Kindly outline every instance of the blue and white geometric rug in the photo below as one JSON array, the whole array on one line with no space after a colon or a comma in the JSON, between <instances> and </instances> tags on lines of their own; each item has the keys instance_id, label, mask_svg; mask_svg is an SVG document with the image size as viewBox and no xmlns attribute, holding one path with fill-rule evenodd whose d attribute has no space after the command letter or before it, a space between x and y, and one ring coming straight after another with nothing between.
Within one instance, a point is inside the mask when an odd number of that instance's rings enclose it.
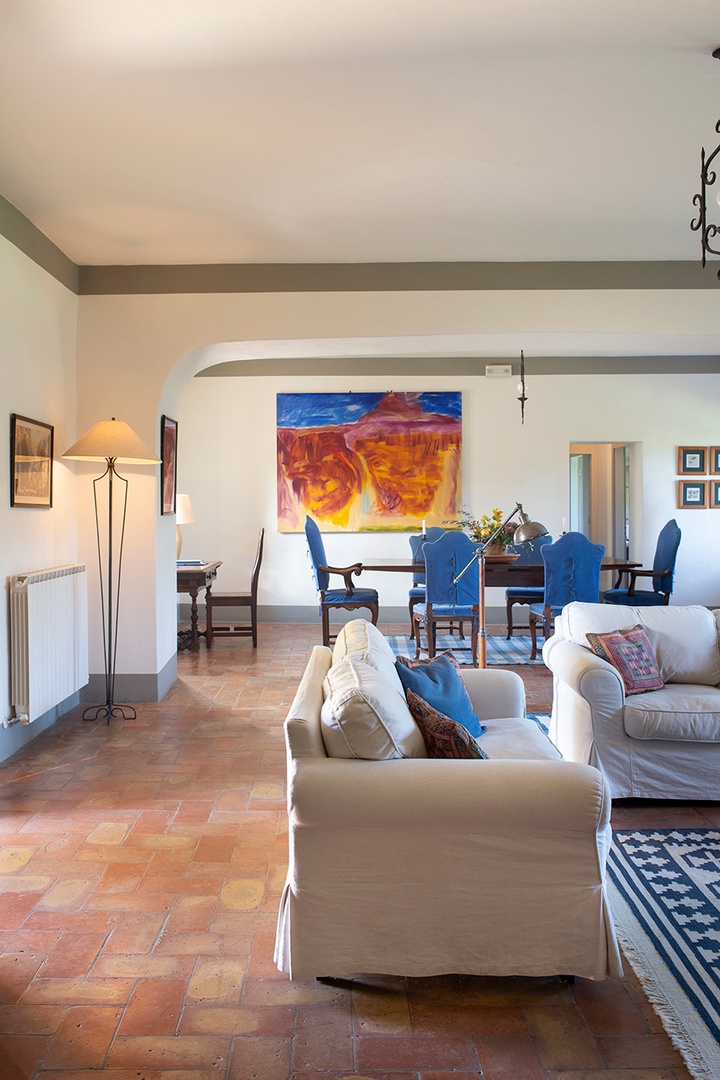
<instances>
[{"instance_id":1,"label":"blue and white geometric rug","mask_svg":"<svg viewBox=\"0 0 720 1080\"><path fill-rule=\"evenodd\" d=\"M543 661L540 652L535 660L530 660L531 646L531 639L529 635L515 635L509 640L500 635L488 634L486 638L487 665L542 665ZM437 635L436 652L452 649L460 664L471 664L470 637L466 636L464 641L457 635ZM415 643L408 635L385 635L395 654L413 658L415 654ZM421 658L427 658L427 653L421 653Z\"/></svg>"},{"instance_id":2,"label":"blue and white geometric rug","mask_svg":"<svg viewBox=\"0 0 720 1080\"><path fill-rule=\"evenodd\" d=\"M699 1080L720 1079L720 831L711 829L681 829L673 830L615 830L607 868L610 901L621 946L692 1076Z\"/></svg>"}]
</instances>

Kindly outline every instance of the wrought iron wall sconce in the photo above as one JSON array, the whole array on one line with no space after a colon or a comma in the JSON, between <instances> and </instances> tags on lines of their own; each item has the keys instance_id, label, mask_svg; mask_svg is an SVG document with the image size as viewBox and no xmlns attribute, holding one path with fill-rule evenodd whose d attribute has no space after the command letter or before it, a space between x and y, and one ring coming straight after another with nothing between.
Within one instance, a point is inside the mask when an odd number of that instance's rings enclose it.
<instances>
[{"instance_id":1,"label":"wrought iron wall sconce","mask_svg":"<svg viewBox=\"0 0 720 1080\"><path fill-rule=\"evenodd\" d=\"M713 246L712 241L720 232L720 226L707 221L708 207L707 203L708 191L713 189L717 182L717 174L713 165L715 158L720 152L720 144L706 157L705 147L701 149L701 191L693 197L693 205L698 208L698 215L690 223L691 230L700 232L702 256L701 261L704 269L707 255L720 256L720 248ZM713 51L712 56L720 60L720 46ZM716 201L720 204L720 186L715 194ZM715 127L716 133L720 134L720 120ZM720 280L720 270L718 276Z\"/></svg>"},{"instance_id":2,"label":"wrought iron wall sconce","mask_svg":"<svg viewBox=\"0 0 720 1080\"><path fill-rule=\"evenodd\" d=\"M524 424L524 418L525 404L527 400L527 389L525 377L525 363L524 352L521 350L520 380L517 387L518 393L518 401L520 402L521 410L521 423Z\"/></svg>"}]
</instances>

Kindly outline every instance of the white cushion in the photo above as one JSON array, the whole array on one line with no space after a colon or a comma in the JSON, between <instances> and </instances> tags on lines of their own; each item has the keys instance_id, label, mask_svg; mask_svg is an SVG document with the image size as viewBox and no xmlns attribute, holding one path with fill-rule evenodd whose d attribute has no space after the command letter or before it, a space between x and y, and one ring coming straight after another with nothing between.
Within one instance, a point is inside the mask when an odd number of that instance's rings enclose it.
<instances>
[{"instance_id":1,"label":"white cushion","mask_svg":"<svg viewBox=\"0 0 720 1080\"><path fill-rule=\"evenodd\" d=\"M624 725L627 736L637 739L656 739L695 742L720 742L720 690L709 686L686 684L665 685L662 691L643 694L628 698L624 710Z\"/></svg>"},{"instance_id":2,"label":"white cushion","mask_svg":"<svg viewBox=\"0 0 720 1080\"><path fill-rule=\"evenodd\" d=\"M662 677L665 682L684 683L695 683L710 686L720 685L720 659L716 619L710 610L700 605L652 607L644 610L642 621L655 652Z\"/></svg>"},{"instance_id":3,"label":"white cushion","mask_svg":"<svg viewBox=\"0 0 720 1080\"><path fill-rule=\"evenodd\" d=\"M533 719L520 717L495 718L482 721L488 730L477 739L478 743L491 760L562 760L562 755Z\"/></svg>"},{"instance_id":4,"label":"white cushion","mask_svg":"<svg viewBox=\"0 0 720 1080\"><path fill-rule=\"evenodd\" d=\"M380 671L363 661L347 657L337 664L333 663L323 683L324 701L321 712L321 730L328 757L382 760L397 758L426 758L427 753L422 735L411 714L403 693L392 686Z\"/></svg>"},{"instance_id":5,"label":"white cushion","mask_svg":"<svg viewBox=\"0 0 720 1080\"><path fill-rule=\"evenodd\" d=\"M710 686L720 685L720 650L718 646L718 625L714 613L701 605L648 607L643 608L620 605L573 602L565 608L559 621L561 632L570 641L588 648L587 632L605 633L615 629L626 629L640 623L644 627L655 652L662 679L667 683L695 683Z\"/></svg>"},{"instance_id":6,"label":"white cushion","mask_svg":"<svg viewBox=\"0 0 720 1080\"><path fill-rule=\"evenodd\" d=\"M355 619L345 624L338 633L333 650L333 665L337 665L348 657L361 661L376 669L404 696L404 690L395 666L395 656L391 647L381 632L371 623L364 619Z\"/></svg>"}]
</instances>

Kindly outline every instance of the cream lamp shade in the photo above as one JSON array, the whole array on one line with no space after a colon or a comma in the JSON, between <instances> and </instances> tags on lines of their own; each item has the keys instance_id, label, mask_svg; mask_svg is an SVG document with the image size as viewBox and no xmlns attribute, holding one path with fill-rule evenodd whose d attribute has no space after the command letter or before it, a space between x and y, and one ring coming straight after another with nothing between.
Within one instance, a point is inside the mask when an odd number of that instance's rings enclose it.
<instances>
[{"instance_id":1,"label":"cream lamp shade","mask_svg":"<svg viewBox=\"0 0 720 1080\"><path fill-rule=\"evenodd\" d=\"M186 494L177 494L176 499L176 524L180 525L196 523L197 519L189 496Z\"/></svg>"},{"instance_id":2,"label":"cream lamp shade","mask_svg":"<svg viewBox=\"0 0 720 1080\"><path fill-rule=\"evenodd\" d=\"M94 461L101 460L111 460L119 462L133 462L139 464L159 464L160 460L140 439L126 422L111 418L96 423L74 444L61 456L68 459Z\"/></svg>"},{"instance_id":3,"label":"cream lamp shade","mask_svg":"<svg viewBox=\"0 0 720 1080\"><path fill-rule=\"evenodd\" d=\"M176 499L176 560L180 560L183 538L180 526L193 523L197 521L191 501L187 494L177 494Z\"/></svg>"}]
</instances>

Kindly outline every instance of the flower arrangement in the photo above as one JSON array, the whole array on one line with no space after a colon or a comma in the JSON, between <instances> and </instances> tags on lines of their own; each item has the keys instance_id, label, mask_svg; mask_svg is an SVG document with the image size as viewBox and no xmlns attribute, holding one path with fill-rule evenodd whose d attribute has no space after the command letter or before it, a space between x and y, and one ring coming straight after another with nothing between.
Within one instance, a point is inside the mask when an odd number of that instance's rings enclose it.
<instances>
[{"instance_id":1,"label":"flower arrangement","mask_svg":"<svg viewBox=\"0 0 720 1080\"><path fill-rule=\"evenodd\" d=\"M475 543L486 541L503 525L505 514L498 508L494 508L489 515L482 515L478 518L474 517L470 510L463 507L457 518L442 523L462 528ZM509 522L493 539L492 548L504 552L513 541L514 533L517 526L515 522Z\"/></svg>"}]
</instances>

